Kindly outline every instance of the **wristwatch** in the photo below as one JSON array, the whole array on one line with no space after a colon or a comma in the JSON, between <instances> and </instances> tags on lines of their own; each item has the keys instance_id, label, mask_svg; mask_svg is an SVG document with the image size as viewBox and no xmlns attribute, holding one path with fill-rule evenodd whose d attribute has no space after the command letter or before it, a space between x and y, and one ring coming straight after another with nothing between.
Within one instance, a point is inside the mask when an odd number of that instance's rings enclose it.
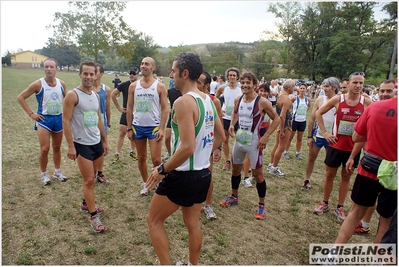
<instances>
[{"instance_id":1,"label":"wristwatch","mask_svg":"<svg viewBox=\"0 0 399 267\"><path fill-rule=\"evenodd\" d=\"M126 132L132 131L132 128L126 128Z\"/></svg>"},{"instance_id":2,"label":"wristwatch","mask_svg":"<svg viewBox=\"0 0 399 267\"><path fill-rule=\"evenodd\" d=\"M161 164L157 167L157 169L158 173L162 175L166 175L167 174L164 169L164 163L163 163Z\"/></svg>"}]
</instances>

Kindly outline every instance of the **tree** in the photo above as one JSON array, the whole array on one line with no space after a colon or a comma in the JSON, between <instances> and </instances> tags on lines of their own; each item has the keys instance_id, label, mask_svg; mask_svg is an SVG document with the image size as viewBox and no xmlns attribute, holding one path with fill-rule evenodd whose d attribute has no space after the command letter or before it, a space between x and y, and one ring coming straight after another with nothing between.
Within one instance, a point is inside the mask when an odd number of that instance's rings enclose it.
<instances>
[{"instance_id":1,"label":"tree","mask_svg":"<svg viewBox=\"0 0 399 267\"><path fill-rule=\"evenodd\" d=\"M2 65L6 64L7 66L11 66L11 52L7 50L3 57L2 58Z\"/></svg>"},{"instance_id":2,"label":"tree","mask_svg":"<svg viewBox=\"0 0 399 267\"><path fill-rule=\"evenodd\" d=\"M47 46L42 48L40 52L42 54L55 59L57 62L59 66L65 66L68 68L68 72L70 66L75 66L79 64L80 62L80 57L76 45L72 44L66 44L61 41L57 42L56 42L54 38L49 38L47 43L46 44Z\"/></svg>"},{"instance_id":3,"label":"tree","mask_svg":"<svg viewBox=\"0 0 399 267\"><path fill-rule=\"evenodd\" d=\"M278 30L283 39L287 44L287 59L288 57L287 66L287 73L289 74L292 68L293 62L291 59L291 52L292 48L290 43L293 36L293 32L295 31L295 28L298 23L298 16L302 9L302 5L298 2L278 2L275 4L270 4L267 11L272 13L283 22L277 25Z\"/></svg>"},{"instance_id":4,"label":"tree","mask_svg":"<svg viewBox=\"0 0 399 267\"><path fill-rule=\"evenodd\" d=\"M123 57L126 57L126 48L134 46L129 41L129 37L133 35L134 31L126 24L120 16L113 15L123 11L126 6L126 2L69 2L69 6L74 8L66 13L56 12L54 15L54 21L56 24L50 25L49 28L53 28L56 40L72 40L77 46L81 54L94 58L97 63L99 51L107 52L112 51L121 52ZM133 56L133 50L131 50L131 56Z\"/></svg>"}]
</instances>

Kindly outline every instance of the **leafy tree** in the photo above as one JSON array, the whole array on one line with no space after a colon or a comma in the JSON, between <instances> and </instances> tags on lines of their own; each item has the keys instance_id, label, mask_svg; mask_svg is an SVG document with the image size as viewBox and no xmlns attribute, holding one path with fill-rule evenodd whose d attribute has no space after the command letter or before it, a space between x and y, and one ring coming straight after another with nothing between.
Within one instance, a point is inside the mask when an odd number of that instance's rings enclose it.
<instances>
[{"instance_id":1,"label":"leafy tree","mask_svg":"<svg viewBox=\"0 0 399 267\"><path fill-rule=\"evenodd\" d=\"M77 48L74 44L68 44L61 42L63 41L56 42L54 38L49 38L45 48L44 46L41 50L40 49L41 53L42 54L52 58L56 59L59 66L67 66L69 72L69 67L79 65L80 61L80 57Z\"/></svg>"},{"instance_id":2,"label":"leafy tree","mask_svg":"<svg viewBox=\"0 0 399 267\"><path fill-rule=\"evenodd\" d=\"M11 52L7 50L3 57L2 58L2 65L7 64L7 66L11 66Z\"/></svg>"},{"instance_id":3,"label":"leafy tree","mask_svg":"<svg viewBox=\"0 0 399 267\"><path fill-rule=\"evenodd\" d=\"M55 24L48 26L53 29L55 34L55 39L60 40L69 40L77 44L80 53L93 58L96 63L98 60L99 51L107 52L112 51L120 52L122 57L127 57L126 50L135 45L129 42L129 37L133 35L134 31L125 23L121 17L113 15L123 11L126 6L126 2L69 2L69 6L74 10L70 10L66 13L57 12L53 15Z\"/></svg>"}]
</instances>

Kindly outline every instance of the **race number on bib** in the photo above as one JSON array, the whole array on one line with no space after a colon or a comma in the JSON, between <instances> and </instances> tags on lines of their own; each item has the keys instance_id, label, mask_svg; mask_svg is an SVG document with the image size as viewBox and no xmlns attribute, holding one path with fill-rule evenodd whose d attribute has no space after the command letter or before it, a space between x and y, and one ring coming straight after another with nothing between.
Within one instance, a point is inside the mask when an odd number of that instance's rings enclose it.
<instances>
[{"instance_id":1,"label":"race number on bib","mask_svg":"<svg viewBox=\"0 0 399 267\"><path fill-rule=\"evenodd\" d=\"M152 112L152 105L150 101L144 99L140 99L136 101L136 108L137 112L141 112L145 113Z\"/></svg>"},{"instance_id":2,"label":"race number on bib","mask_svg":"<svg viewBox=\"0 0 399 267\"><path fill-rule=\"evenodd\" d=\"M236 140L241 144L250 146L252 143L252 136L253 134L249 131L247 131L240 129L239 128L236 134Z\"/></svg>"},{"instance_id":3,"label":"race number on bib","mask_svg":"<svg viewBox=\"0 0 399 267\"><path fill-rule=\"evenodd\" d=\"M305 116L306 114L306 108L302 107L299 107L297 110L297 115L300 116Z\"/></svg>"},{"instance_id":4,"label":"race number on bib","mask_svg":"<svg viewBox=\"0 0 399 267\"><path fill-rule=\"evenodd\" d=\"M350 122L341 120L339 124L338 130L338 134L352 136L352 135L354 131L354 126L355 122Z\"/></svg>"},{"instance_id":5,"label":"race number on bib","mask_svg":"<svg viewBox=\"0 0 399 267\"><path fill-rule=\"evenodd\" d=\"M225 111L226 115L231 116L232 113L234 109L234 106L226 106L226 107Z\"/></svg>"},{"instance_id":6,"label":"race number on bib","mask_svg":"<svg viewBox=\"0 0 399 267\"><path fill-rule=\"evenodd\" d=\"M46 103L47 114L50 115L58 115L62 113L62 105L60 103L56 102L48 102L50 103Z\"/></svg>"},{"instance_id":7,"label":"race number on bib","mask_svg":"<svg viewBox=\"0 0 399 267\"><path fill-rule=\"evenodd\" d=\"M96 111L84 111L83 113L84 127L87 128L96 127L98 124L98 115Z\"/></svg>"}]
</instances>

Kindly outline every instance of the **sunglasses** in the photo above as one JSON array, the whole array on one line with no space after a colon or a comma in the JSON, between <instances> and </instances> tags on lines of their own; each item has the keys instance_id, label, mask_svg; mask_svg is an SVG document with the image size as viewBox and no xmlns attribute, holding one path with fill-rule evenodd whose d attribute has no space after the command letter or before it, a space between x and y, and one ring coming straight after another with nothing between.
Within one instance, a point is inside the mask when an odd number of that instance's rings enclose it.
<instances>
[{"instance_id":1,"label":"sunglasses","mask_svg":"<svg viewBox=\"0 0 399 267\"><path fill-rule=\"evenodd\" d=\"M137 73L131 72L130 71L130 75L137 75Z\"/></svg>"},{"instance_id":2,"label":"sunglasses","mask_svg":"<svg viewBox=\"0 0 399 267\"><path fill-rule=\"evenodd\" d=\"M355 72L350 75L351 76L355 76L360 75L364 77L365 77L365 73L363 72Z\"/></svg>"},{"instance_id":3,"label":"sunglasses","mask_svg":"<svg viewBox=\"0 0 399 267\"><path fill-rule=\"evenodd\" d=\"M392 93L394 91L391 89L380 89L379 92L382 93L386 93L384 92L388 93Z\"/></svg>"}]
</instances>

